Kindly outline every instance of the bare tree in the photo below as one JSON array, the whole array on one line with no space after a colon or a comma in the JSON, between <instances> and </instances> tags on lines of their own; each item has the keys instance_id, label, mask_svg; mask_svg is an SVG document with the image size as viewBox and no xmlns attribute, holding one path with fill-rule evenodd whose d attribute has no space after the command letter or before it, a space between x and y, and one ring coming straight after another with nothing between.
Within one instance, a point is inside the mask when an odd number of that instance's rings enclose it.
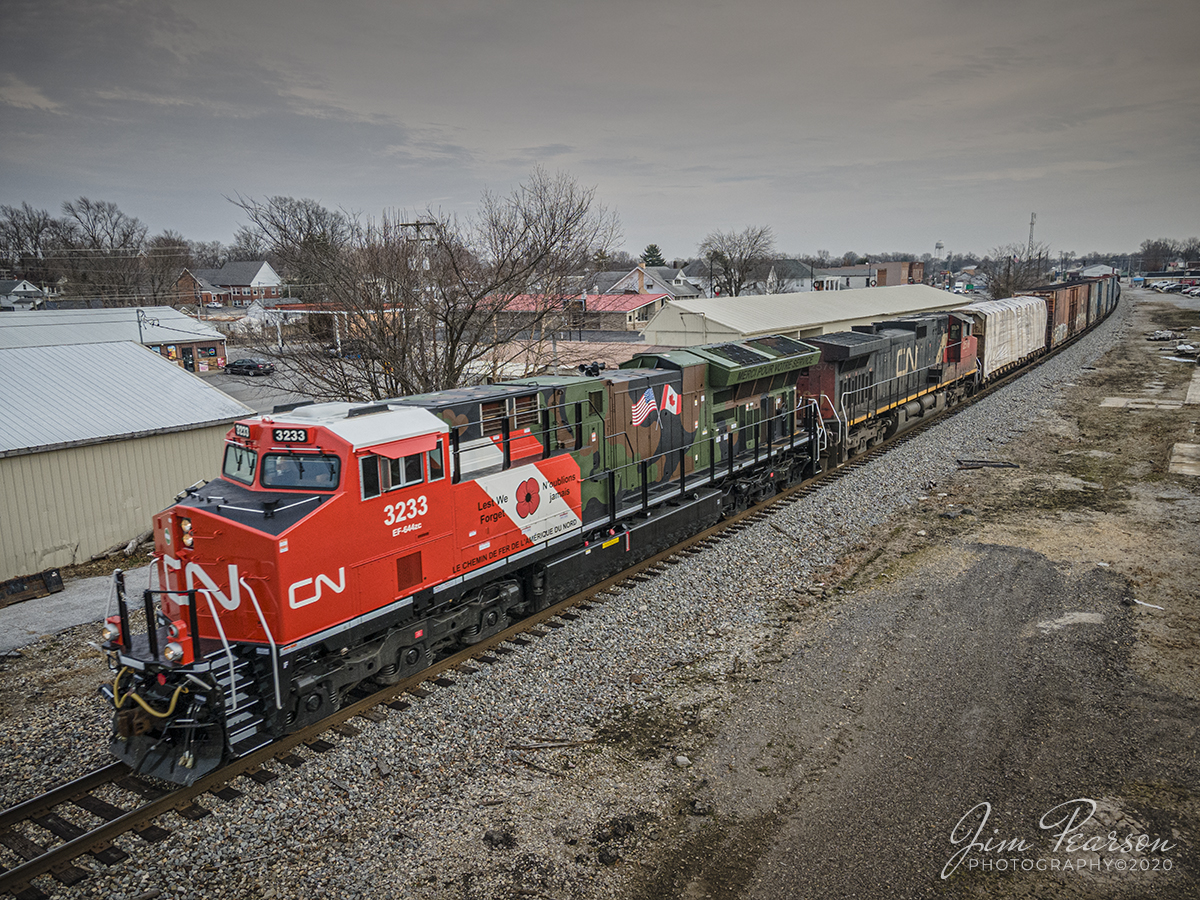
<instances>
[{"instance_id":1,"label":"bare tree","mask_svg":"<svg viewBox=\"0 0 1200 900\"><path fill-rule=\"evenodd\" d=\"M699 246L699 255L712 264L714 279L725 296L738 296L765 279L769 270L767 263L774 253L774 238L770 226L750 226L740 232L710 232Z\"/></svg>"},{"instance_id":2,"label":"bare tree","mask_svg":"<svg viewBox=\"0 0 1200 900\"><path fill-rule=\"evenodd\" d=\"M604 271L630 270L636 267L639 260L624 250L602 249L594 255L590 269L597 272Z\"/></svg>"},{"instance_id":3,"label":"bare tree","mask_svg":"<svg viewBox=\"0 0 1200 900\"><path fill-rule=\"evenodd\" d=\"M294 387L322 397L362 400L433 391L482 380L493 368L487 359L494 347L537 332L538 320L558 309L576 293L577 273L617 238L617 220L571 177L539 170L505 198L486 192L475 217L462 221L430 209L412 218L391 212L367 221L357 214L329 210L314 201L277 197L261 202L239 198L237 202L279 263L281 272L317 306L309 319L318 329L312 339L287 351L299 381ZM537 297L537 313L517 317L508 310L517 298ZM335 344L332 356L321 346L326 340Z\"/></svg>"},{"instance_id":4,"label":"bare tree","mask_svg":"<svg viewBox=\"0 0 1200 900\"><path fill-rule=\"evenodd\" d=\"M114 203L81 198L63 203L64 219L57 221L57 254L65 279L64 292L76 296L98 297L108 306L135 306L145 301L142 283L142 253L146 245L147 227L136 218L125 215Z\"/></svg>"},{"instance_id":5,"label":"bare tree","mask_svg":"<svg viewBox=\"0 0 1200 900\"><path fill-rule=\"evenodd\" d=\"M179 233L167 230L149 240L142 256L142 287L147 303L156 304L170 303L176 296L176 287L183 270L193 265L190 243Z\"/></svg>"},{"instance_id":6,"label":"bare tree","mask_svg":"<svg viewBox=\"0 0 1200 900\"><path fill-rule=\"evenodd\" d=\"M35 209L26 201L20 207L0 206L0 252L3 256L3 263L15 277L25 279L44 288L56 278L52 255L58 228L55 221L47 211Z\"/></svg>"},{"instance_id":7,"label":"bare tree","mask_svg":"<svg viewBox=\"0 0 1200 900\"><path fill-rule=\"evenodd\" d=\"M1047 266L1052 262L1048 245L1036 241L1032 246L1020 243L1014 243L995 248L977 266L987 276L989 296L993 299L1002 299L1018 295L1045 282Z\"/></svg>"},{"instance_id":8,"label":"bare tree","mask_svg":"<svg viewBox=\"0 0 1200 900\"><path fill-rule=\"evenodd\" d=\"M1170 263L1180 257L1184 248L1178 241L1164 238L1148 239L1142 242L1139 252L1142 260L1142 266L1145 271L1151 272L1164 271Z\"/></svg>"},{"instance_id":9,"label":"bare tree","mask_svg":"<svg viewBox=\"0 0 1200 900\"><path fill-rule=\"evenodd\" d=\"M200 268L219 268L227 254L226 248L218 241L188 241L191 265Z\"/></svg>"}]
</instances>

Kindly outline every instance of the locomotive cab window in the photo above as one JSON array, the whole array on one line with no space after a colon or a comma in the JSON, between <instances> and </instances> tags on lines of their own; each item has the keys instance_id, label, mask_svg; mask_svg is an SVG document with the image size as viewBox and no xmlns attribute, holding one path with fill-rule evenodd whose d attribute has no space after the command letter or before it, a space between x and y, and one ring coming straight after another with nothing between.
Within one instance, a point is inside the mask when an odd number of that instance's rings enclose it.
<instances>
[{"instance_id":1,"label":"locomotive cab window","mask_svg":"<svg viewBox=\"0 0 1200 900\"><path fill-rule=\"evenodd\" d=\"M248 485L253 483L257 459L257 453L235 444L226 444L225 457L223 467L223 475L231 479Z\"/></svg>"},{"instance_id":2,"label":"locomotive cab window","mask_svg":"<svg viewBox=\"0 0 1200 900\"><path fill-rule=\"evenodd\" d=\"M422 454L417 453L395 459L388 459L385 472L386 478L385 491L393 490L419 483L423 480L422 465Z\"/></svg>"},{"instance_id":3,"label":"locomotive cab window","mask_svg":"<svg viewBox=\"0 0 1200 900\"><path fill-rule=\"evenodd\" d=\"M411 454L393 459L372 454L361 457L360 464L362 499L370 499L384 493L443 478L445 474L443 444L439 439L435 448L425 452Z\"/></svg>"},{"instance_id":4,"label":"locomotive cab window","mask_svg":"<svg viewBox=\"0 0 1200 900\"><path fill-rule=\"evenodd\" d=\"M444 464L443 443L439 440L435 448L429 451L427 455L427 480L431 482L441 480L444 476Z\"/></svg>"},{"instance_id":5,"label":"locomotive cab window","mask_svg":"<svg viewBox=\"0 0 1200 900\"><path fill-rule=\"evenodd\" d=\"M263 487L328 491L334 490L338 486L340 467L339 457L322 454L265 454L263 461L261 483Z\"/></svg>"}]
</instances>

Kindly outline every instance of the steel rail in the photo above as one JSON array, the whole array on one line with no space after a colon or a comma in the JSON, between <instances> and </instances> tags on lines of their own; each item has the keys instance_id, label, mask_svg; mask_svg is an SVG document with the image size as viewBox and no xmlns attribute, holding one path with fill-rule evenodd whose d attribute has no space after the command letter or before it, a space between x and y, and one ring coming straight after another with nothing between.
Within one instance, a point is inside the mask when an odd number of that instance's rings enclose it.
<instances>
[{"instance_id":1,"label":"steel rail","mask_svg":"<svg viewBox=\"0 0 1200 900\"><path fill-rule=\"evenodd\" d=\"M0 812L0 831L11 828L13 825L49 811L53 807L80 795L91 791L100 786L111 783L131 772L124 763L117 762L95 770Z\"/></svg>"}]
</instances>

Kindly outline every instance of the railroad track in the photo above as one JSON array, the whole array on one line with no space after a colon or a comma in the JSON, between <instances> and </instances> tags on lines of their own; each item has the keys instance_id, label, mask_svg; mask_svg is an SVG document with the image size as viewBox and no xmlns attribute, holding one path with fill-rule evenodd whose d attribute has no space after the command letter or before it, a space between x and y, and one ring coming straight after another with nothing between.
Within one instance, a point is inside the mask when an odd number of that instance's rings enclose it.
<instances>
[{"instance_id":1,"label":"railroad track","mask_svg":"<svg viewBox=\"0 0 1200 900\"><path fill-rule=\"evenodd\" d=\"M389 710L403 710L436 689L454 686L453 673L471 674L570 623L619 586L647 581L725 538L731 537L771 516L778 506L802 500L835 480L843 478L985 398L1053 358L1080 339L1082 334L942 413L920 423L835 467L789 488L588 589L522 621L492 637L441 660L408 679L378 691L352 690L337 713L210 773L191 786L167 788L131 774L123 763L107 765L0 813L0 843L23 861L12 867L0 866L0 894L8 893L20 900L43 900L47 896L32 880L46 875L66 886L75 885L93 873L75 863L87 855L107 867L122 862L130 855L112 843L116 837L133 832L145 843L159 843L172 833L156 820L173 811L186 820L197 820L212 814L207 804L232 801L245 793L231 783L242 776L263 785L281 776L263 765L272 762L298 769L317 756L336 748L335 736L351 740L360 730L350 721L358 716L373 723L386 719ZM94 828L79 824L79 811L102 822Z\"/></svg>"}]
</instances>

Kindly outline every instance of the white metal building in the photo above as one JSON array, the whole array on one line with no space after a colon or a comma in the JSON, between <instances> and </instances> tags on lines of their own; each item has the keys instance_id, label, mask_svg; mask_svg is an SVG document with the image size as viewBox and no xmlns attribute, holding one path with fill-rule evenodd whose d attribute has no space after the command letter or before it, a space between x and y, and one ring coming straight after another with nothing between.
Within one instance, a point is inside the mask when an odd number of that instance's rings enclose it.
<instances>
[{"instance_id":1,"label":"white metal building","mask_svg":"<svg viewBox=\"0 0 1200 900\"><path fill-rule=\"evenodd\" d=\"M232 421L253 414L252 410L135 342L110 342L68 346L0 347L0 581L78 562L149 529L152 515L167 506L181 489L219 474L224 437Z\"/></svg>"},{"instance_id":2,"label":"white metal building","mask_svg":"<svg viewBox=\"0 0 1200 900\"><path fill-rule=\"evenodd\" d=\"M219 331L169 307L74 309L8 312L0 316L0 348L28 347L125 341L134 341L146 346L185 369L198 372L216 371L225 365L225 338Z\"/></svg>"},{"instance_id":3,"label":"white metal building","mask_svg":"<svg viewBox=\"0 0 1200 900\"><path fill-rule=\"evenodd\" d=\"M724 341L733 341L770 334L779 334L798 339L849 330L854 326L910 314L952 308L961 304L962 298L923 284L871 288L671 301L652 319L641 333L649 344L663 346L684 347Z\"/></svg>"}]
</instances>

